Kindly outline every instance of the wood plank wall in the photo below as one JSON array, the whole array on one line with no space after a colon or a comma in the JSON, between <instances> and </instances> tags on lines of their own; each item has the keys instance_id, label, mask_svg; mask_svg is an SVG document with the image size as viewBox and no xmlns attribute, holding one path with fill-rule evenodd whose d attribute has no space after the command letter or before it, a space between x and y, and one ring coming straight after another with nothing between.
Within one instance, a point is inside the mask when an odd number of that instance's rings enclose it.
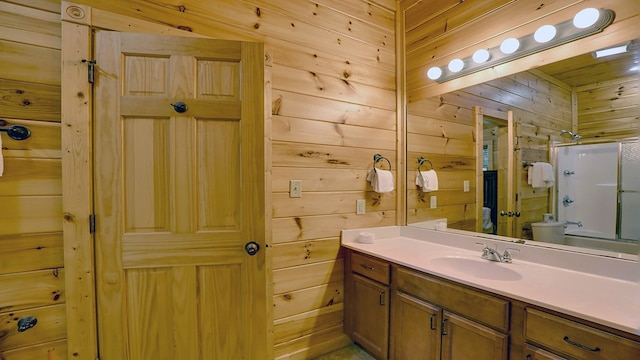
<instances>
[{"instance_id":1,"label":"wood plank wall","mask_svg":"<svg viewBox=\"0 0 640 360\"><path fill-rule=\"evenodd\" d=\"M591 138L621 138L636 137L640 132L640 78L636 75L613 80L602 83L596 83L576 88L578 133L586 139Z\"/></svg>"},{"instance_id":2,"label":"wood plank wall","mask_svg":"<svg viewBox=\"0 0 640 360\"><path fill-rule=\"evenodd\" d=\"M17 124L28 126L33 134L29 139L21 141L11 140L6 133L1 133L4 159L4 173L0 180L0 359L37 359L66 357L66 333L61 194L60 93L60 64L61 44L60 3L56 0L34 0L30 1L0 1L0 117L10 125ZM36 317L36 326L23 332L18 332L17 322L27 316Z\"/></svg>"},{"instance_id":3,"label":"wood plank wall","mask_svg":"<svg viewBox=\"0 0 640 360\"><path fill-rule=\"evenodd\" d=\"M152 1L134 0L130 1L77 1L119 15L144 20L217 38L265 42L272 61L272 127L266 130L271 136L273 242L270 246L273 266L274 337L276 358L307 359L341 347L351 342L342 331L343 312L343 262L339 244L340 229L392 225L396 222L396 192L382 195L373 192L365 179L376 152L389 158L396 171L396 95L395 0L353 1L324 0L320 1L183 1L179 7L168 7ZM291 179L302 180L302 198L289 198L288 190ZM367 199L366 215L355 215L356 199Z\"/></svg>"}]
</instances>

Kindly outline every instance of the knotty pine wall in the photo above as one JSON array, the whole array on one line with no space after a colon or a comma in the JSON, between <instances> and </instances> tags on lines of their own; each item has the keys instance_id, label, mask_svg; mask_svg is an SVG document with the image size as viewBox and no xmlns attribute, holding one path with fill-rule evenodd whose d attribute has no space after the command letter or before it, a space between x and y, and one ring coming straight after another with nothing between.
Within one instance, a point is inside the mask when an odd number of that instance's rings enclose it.
<instances>
[{"instance_id":1,"label":"knotty pine wall","mask_svg":"<svg viewBox=\"0 0 640 360\"><path fill-rule=\"evenodd\" d=\"M319 355L351 343L342 330L343 312L343 262L339 244L340 229L392 225L396 223L396 193L382 195L372 192L365 179L376 152L388 157L396 170L396 89L395 0L355 1L326 0L316 1L185 1L174 7L148 1L105 1L78 1L118 14L184 29L216 38L264 42L272 59L273 114L272 119L272 179L273 243L271 249L273 268L275 358L307 358ZM46 131L32 125L33 139L20 145L5 141L6 176L0 179L3 193L2 225L2 249L25 245L26 233L39 232L53 233L36 238L48 242L42 249L19 257L33 259L34 269L16 261L16 251L2 252L2 260L16 263L12 272L47 268L40 278L51 278L45 290L39 289L37 302L25 296L17 286L1 289L29 306L52 305L46 294L60 304L64 299L62 268L52 277L53 268L62 267L60 188L60 30L60 1L31 0L20 5L2 1L3 10L11 8L4 25L18 23L12 44L2 42L2 76L14 81L33 82L39 96L31 98L32 106L15 106L16 118L51 121L55 126ZM12 157L52 157L50 168L40 171L29 163L20 178L31 187L14 182L12 187L32 191L18 196L5 185L13 176ZM64 343L64 304L47 307L58 311L55 331L47 331L45 342L54 337ZM290 179L302 180L303 198L292 199L287 196ZM40 43L55 36L35 32L42 22L55 29L56 45ZM33 344L36 329L45 329L46 319L41 318L37 327L25 333L23 345ZM8 350L18 337L14 323L9 324L11 337L0 344L0 351ZM37 145L36 139L44 139L46 143L32 152L11 150L10 146ZM356 199L367 199L367 214L355 216ZM37 19L24 31L29 22L13 20L14 15ZM51 100L40 106L35 98ZM45 261L44 251L50 252L51 260ZM11 284L26 280L16 277ZM39 111L30 110L39 105Z\"/></svg>"},{"instance_id":2,"label":"knotty pine wall","mask_svg":"<svg viewBox=\"0 0 640 360\"><path fill-rule=\"evenodd\" d=\"M602 83L596 83L579 87L575 89L578 107L577 112L578 133L586 139L591 138L621 138L636 137L640 132L640 79L637 75L618 79Z\"/></svg>"},{"instance_id":3,"label":"knotty pine wall","mask_svg":"<svg viewBox=\"0 0 640 360\"><path fill-rule=\"evenodd\" d=\"M11 140L6 133L1 133L4 159L4 174L0 179L0 358L10 360L60 358L66 358L66 334L61 192L60 85L61 26L59 1L35 0L31 1L0 1L0 118L11 124L25 125L31 129L32 137L22 141ZM35 327L25 332L17 332L17 321L26 316L34 316L39 321Z\"/></svg>"}]
</instances>

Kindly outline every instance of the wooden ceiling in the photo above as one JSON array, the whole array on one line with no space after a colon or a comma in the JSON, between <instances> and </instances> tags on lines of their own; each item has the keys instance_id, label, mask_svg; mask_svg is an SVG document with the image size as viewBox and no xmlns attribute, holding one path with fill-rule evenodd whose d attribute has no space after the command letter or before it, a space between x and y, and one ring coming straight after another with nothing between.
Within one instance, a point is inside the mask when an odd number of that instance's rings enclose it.
<instances>
[{"instance_id":1,"label":"wooden ceiling","mask_svg":"<svg viewBox=\"0 0 640 360\"><path fill-rule=\"evenodd\" d=\"M573 87L577 87L629 76L639 74L638 66L640 66L640 38L630 42L629 51L623 54L615 55L597 59L590 53L585 54L547 65L537 68L541 71ZM636 70L629 70L633 68Z\"/></svg>"}]
</instances>

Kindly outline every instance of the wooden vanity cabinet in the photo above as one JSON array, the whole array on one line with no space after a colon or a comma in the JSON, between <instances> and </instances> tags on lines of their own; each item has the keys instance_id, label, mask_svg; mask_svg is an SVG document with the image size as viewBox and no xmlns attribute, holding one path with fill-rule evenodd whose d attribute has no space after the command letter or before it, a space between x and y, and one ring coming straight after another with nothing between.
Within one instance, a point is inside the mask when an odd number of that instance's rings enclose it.
<instances>
[{"instance_id":1,"label":"wooden vanity cabinet","mask_svg":"<svg viewBox=\"0 0 640 360\"><path fill-rule=\"evenodd\" d=\"M373 356L378 359L388 359L390 305L389 299L390 265L382 260L347 250L345 258L346 265L345 284L345 332L357 343Z\"/></svg>"},{"instance_id":2,"label":"wooden vanity cabinet","mask_svg":"<svg viewBox=\"0 0 640 360\"><path fill-rule=\"evenodd\" d=\"M528 307L526 311L525 322L525 338L528 344L533 343L548 350L554 354L572 359L607 360L640 360L640 343L611 333L606 331L589 326L534 308Z\"/></svg>"},{"instance_id":3,"label":"wooden vanity cabinet","mask_svg":"<svg viewBox=\"0 0 640 360\"><path fill-rule=\"evenodd\" d=\"M516 300L499 296L347 249L345 253L345 330L350 337L377 359L419 360L504 360L508 359L545 360L640 360L640 336L630 335Z\"/></svg>"},{"instance_id":4,"label":"wooden vanity cabinet","mask_svg":"<svg viewBox=\"0 0 640 360\"><path fill-rule=\"evenodd\" d=\"M508 356L509 301L501 299L418 272L394 265L392 269L393 287L391 323L391 359L464 360L468 359L481 360L506 360Z\"/></svg>"},{"instance_id":5,"label":"wooden vanity cabinet","mask_svg":"<svg viewBox=\"0 0 640 360\"><path fill-rule=\"evenodd\" d=\"M440 359L440 352L441 326L443 313L441 308L429 303L399 291L393 290L391 301L391 318L390 359L417 360L435 360Z\"/></svg>"}]
</instances>

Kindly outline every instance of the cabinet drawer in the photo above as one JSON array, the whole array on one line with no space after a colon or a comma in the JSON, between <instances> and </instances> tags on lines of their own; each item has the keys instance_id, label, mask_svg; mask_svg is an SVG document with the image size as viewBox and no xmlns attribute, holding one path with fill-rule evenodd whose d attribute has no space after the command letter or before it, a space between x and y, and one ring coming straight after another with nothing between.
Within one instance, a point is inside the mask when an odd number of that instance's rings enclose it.
<instances>
[{"instance_id":1,"label":"cabinet drawer","mask_svg":"<svg viewBox=\"0 0 640 360\"><path fill-rule=\"evenodd\" d=\"M351 271L359 274L384 284L388 285L390 281L390 266L388 262L371 257L353 252L355 253L351 253Z\"/></svg>"},{"instance_id":2,"label":"cabinet drawer","mask_svg":"<svg viewBox=\"0 0 640 360\"><path fill-rule=\"evenodd\" d=\"M509 301L491 296L465 287L456 285L436 278L403 268L394 266L394 278L398 289L419 298L446 308L456 313L463 315L499 330L508 331L509 327Z\"/></svg>"},{"instance_id":3,"label":"cabinet drawer","mask_svg":"<svg viewBox=\"0 0 640 360\"><path fill-rule=\"evenodd\" d=\"M635 360L640 359L640 343L603 331L528 307L525 314L525 338L529 341L534 342L550 349L576 358L589 359Z\"/></svg>"}]
</instances>

